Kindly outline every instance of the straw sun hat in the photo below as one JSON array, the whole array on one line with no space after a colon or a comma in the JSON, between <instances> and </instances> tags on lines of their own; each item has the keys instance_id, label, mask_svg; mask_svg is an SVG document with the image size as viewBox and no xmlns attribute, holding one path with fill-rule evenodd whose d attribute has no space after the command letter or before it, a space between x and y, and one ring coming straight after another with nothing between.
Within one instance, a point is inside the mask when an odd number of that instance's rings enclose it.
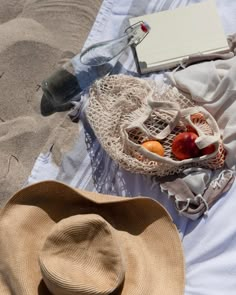
<instances>
[{"instance_id":1,"label":"straw sun hat","mask_svg":"<svg viewBox=\"0 0 236 295\"><path fill-rule=\"evenodd\" d=\"M103 295L107 294L132 295L172 295L184 294L184 267L183 252L177 230L166 211L160 204L153 200L141 197L133 198L115 197L77 190L58 182L46 181L24 188L13 196L0 214L0 295L44 295L48 294L61 295Z\"/></svg>"}]
</instances>

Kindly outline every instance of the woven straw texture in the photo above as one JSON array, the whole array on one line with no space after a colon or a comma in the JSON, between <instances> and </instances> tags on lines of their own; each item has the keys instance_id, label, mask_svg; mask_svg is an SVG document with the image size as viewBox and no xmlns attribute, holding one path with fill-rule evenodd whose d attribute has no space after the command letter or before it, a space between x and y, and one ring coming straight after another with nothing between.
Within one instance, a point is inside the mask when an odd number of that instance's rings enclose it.
<instances>
[{"instance_id":1,"label":"woven straw texture","mask_svg":"<svg viewBox=\"0 0 236 295\"><path fill-rule=\"evenodd\" d=\"M223 166L225 156L218 126L214 119L206 110L199 106L194 105L192 101L183 95L175 88L165 84L161 85L154 81L146 79L142 79L124 75L112 75L104 78L95 82L90 89L89 96L89 103L86 110L86 114L89 122L102 146L114 161L116 161L123 168L134 173L140 173L161 176L165 176L177 173L188 167L204 167L212 169L216 169ZM188 124L197 130L199 136L198 145L200 149L205 147L210 144L214 144L216 148L215 152L211 154L185 160L179 160L172 154L171 147L174 137L178 134L185 131ZM149 140L158 140L163 145L165 152L164 158L148 151L142 147L142 143Z\"/></svg>"},{"instance_id":2,"label":"woven straw texture","mask_svg":"<svg viewBox=\"0 0 236 295\"><path fill-rule=\"evenodd\" d=\"M12 198L1 212L0 217L0 250L1 256L0 279L0 295L16 295L72 295L76 294L85 295L104 295L109 294L128 295L182 295L184 291L184 263L182 247L178 232L170 217L164 208L154 200L142 197L132 198L115 197L77 190L58 182L47 181L22 189Z\"/></svg>"}]
</instances>

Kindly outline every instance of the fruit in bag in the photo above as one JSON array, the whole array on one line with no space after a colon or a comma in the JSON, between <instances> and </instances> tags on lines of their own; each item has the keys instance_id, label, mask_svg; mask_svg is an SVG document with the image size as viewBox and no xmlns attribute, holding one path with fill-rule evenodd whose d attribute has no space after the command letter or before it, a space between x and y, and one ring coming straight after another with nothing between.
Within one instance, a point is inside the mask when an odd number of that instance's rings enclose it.
<instances>
[{"instance_id":1,"label":"fruit in bag","mask_svg":"<svg viewBox=\"0 0 236 295\"><path fill-rule=\"evenodd\" d=\"M165 152L163 147L162 144L157 141L153 140L149 140L151 141L147 141L143 143L142 142L142 146L151 152L154 153L158 154L160 156L164 156L164 152Z\"/></svg>"},{"instance_id":2,"label":"fruit in bag","mask_svg":"<svg viewBox=\"0 0 236 295\"><path fill-rule=\"evenodd\" d=\"M172 143L172 152L175 157L180 160L184 160L186 159L193 158L201 156L201 151L197 146L195 142L195 141L198 137L199 136L195 133L191 132L182 132L175 137Z\"/></svg>"}]
</instances>

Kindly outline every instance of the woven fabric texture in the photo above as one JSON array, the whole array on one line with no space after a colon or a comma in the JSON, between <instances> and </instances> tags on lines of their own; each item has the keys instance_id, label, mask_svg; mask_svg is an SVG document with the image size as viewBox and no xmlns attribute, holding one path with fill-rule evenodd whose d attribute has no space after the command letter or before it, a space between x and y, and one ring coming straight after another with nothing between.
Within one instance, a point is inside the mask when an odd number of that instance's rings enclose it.
<instances>
[{"instance_id":1,"label":"woven fabric texture","mask_svg":"<svg viewBox=\"0 0 236 295\"><path fill-rule=\"evenodd\" d=\"M148 79L137 78L125 75L111 75L97 81L91 86L89 94L89 103L86 110L86 116L96 135L102 146L114 161L116 161L123 168L134 173L138 173L161 176L176 174L189 167L203 167L213 169L223 167L225 155L220 136L220 132L216 122L209 112L200 106L195 105L191 100L179 92L177 88ZM201 149L213 143L216 147L215 152L195 158L180 160L176 159L172 152L172 143L175 136L182 132L187 131L187 126L190 126L196 130L199 136L196 142L197 146ZM153 153L142 147L142 143L149 140L158 140L164 147L165 153L163 157Z\"/></svg>"}]
</instances>

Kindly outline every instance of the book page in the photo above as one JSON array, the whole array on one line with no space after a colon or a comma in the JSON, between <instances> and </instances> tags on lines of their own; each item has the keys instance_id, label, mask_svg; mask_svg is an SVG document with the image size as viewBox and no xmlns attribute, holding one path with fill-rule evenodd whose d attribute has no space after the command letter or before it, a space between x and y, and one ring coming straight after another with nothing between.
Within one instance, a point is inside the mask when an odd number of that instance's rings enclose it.
<instances>
[{"instance_id":1,"label":"book page","mask_svg":"<svg viewBox=\"0 0 236 295\"><path fill-rule=\"evenodd\" d=\"M130 19L130 23L133 24L140 20L147 22L151 29L150 33L146 37L136 48L137 57L141 66L142 64L148 68L155 67L159 65L166 65L168 68L168 64L177 63L187 56L200 53L211 53L222 52L229 49L226 37L219 18L214 0L209 0L201 3L194 4L184 7L143 16Z\"/></svg>"}]
</instances>

